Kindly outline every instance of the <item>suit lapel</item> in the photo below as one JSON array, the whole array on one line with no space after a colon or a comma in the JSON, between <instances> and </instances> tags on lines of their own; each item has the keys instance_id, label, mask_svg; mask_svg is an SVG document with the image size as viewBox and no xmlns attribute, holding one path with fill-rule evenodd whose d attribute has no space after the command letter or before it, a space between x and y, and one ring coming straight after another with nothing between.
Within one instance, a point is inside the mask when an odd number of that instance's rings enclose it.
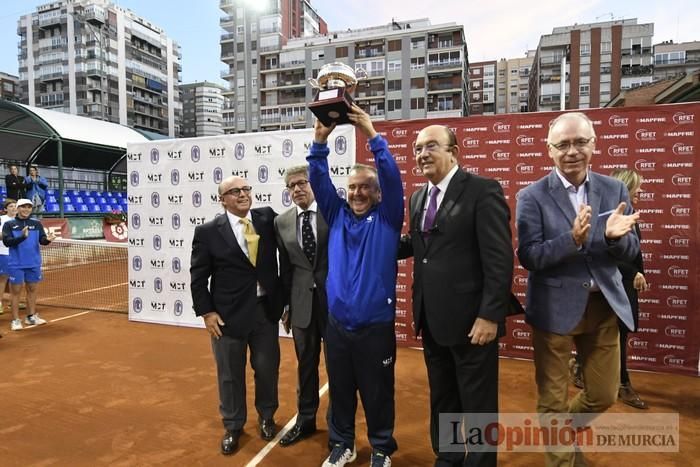
<instances>
[{"instance_id":1,"label":"suit lapel","mask_svg":"<svg viewBox=\"0 0 700 467\"><path fill-rule=\"evenodd\" d=\"M452 208L456 205L457 201L461 196L466 186L469 176L459 168L454 175L449 184L436 214L436 220L435 224L438 228L447 218Z\"/></svg>"},{"instance_id":2,"label":"suit lapel","mask_svg":"<svg viewBox=\"0 0 700 467\"><path fill-rule=\"evenodd\" d=\"M600 221L599 214L601 199L601 194L598 188L599 185L593 173L589 172L588 175L588 203L591 207L591 232L588 236L589 245L593 238L597 238L597 236L591 235L597 230L599 221ZM605 218L607 221L607 216Z\"/></svg>"},{"instance_id":3,"label":"suit lapel","mask_svg":"<svg viewBox=\"0 0 700 467\"><path fill-rule=\"evenodd\" d=\"M304 259L301 260L308 262L308 259L299 244L297 236L297 210L296 206L286 212L280 222L282 228L280 233L283 237L287 249L288 255Z\"/></svg>"},{"instance_id":4,"label":"suit lapel","mask_svg":"<svg viewBox=\"0 0 700 467\"><path fill-rule=\"evenodd\" d=\"M234 234L226 213L217 217L217 227L219 232L229 247L247 259L243 251L240 247Z\"/></svg>"},{"instance_id":5,"label":"suit lapel","mask_svg":"<svg viewBox=\"0 0 700 467\"><path fill-rule=\"evenodd\" d=\"M422 218L423 207L425 204L427 193L427 184L422 187L422 188L415 192L411 200L412 201L411 212L412 226L412 230L417 233L422 232L422 228L421 224Z\"/></svg>"},{"instance_id":6,"label":"suit lapel","mask_svg":"<svg viewBox=\"0 0 700 467\"><path fill-rule=\"evenodd\" d=\"M568 194L561 181L555 171L554 169L549 176L549 193L557 205L564 214L569 223L570 226L573 226L573 221L577 214L572 205Z\"/></svg>"}]
</instances>

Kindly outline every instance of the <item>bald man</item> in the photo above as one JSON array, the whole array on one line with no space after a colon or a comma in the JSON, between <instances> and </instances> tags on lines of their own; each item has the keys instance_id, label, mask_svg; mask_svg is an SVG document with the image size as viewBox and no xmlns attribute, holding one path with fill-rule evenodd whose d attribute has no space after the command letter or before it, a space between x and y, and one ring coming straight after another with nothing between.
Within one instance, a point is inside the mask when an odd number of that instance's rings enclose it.
<instances>
[{"instance_id":1,"label":"bald man","mask_svg":"<svg viewBox=\"0 0 700 467\"><path fill-rule=\"evenodd\" d=\"M278 407L278 378L280 355L278 336L278 323L282 310L281 282L278 275L277 246L274 225L275 212L269 207L251 209L253 188L242 177L228 177L222 181L218 188L219 197L224 210L223 214L195 229L192 245L191 266L191 291L195 314L202 317L211 339L212 350L216 361L221 416L226 431L221 441L221 452L226 455L236 452L240 435L247 418L245 372L247 350L250 349L250 359L255 378L255 406L258 413L258 429L263 440L272 440L276 434L274 415Z\"/></svg>"}]
</instances>

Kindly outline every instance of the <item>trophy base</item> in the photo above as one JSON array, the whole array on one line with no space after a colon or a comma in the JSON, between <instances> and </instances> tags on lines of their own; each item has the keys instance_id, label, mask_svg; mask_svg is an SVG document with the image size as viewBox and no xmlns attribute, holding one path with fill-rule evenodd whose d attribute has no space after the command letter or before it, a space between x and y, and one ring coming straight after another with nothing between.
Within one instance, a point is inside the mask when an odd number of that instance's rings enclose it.
<instances>
[{"instance_id":1,"label":"trophy base","mask_svg":"<svg viewBox=\"0 0 700 467\"><path fill-rule=\"evenodd\" d=\"M307 105L310 111L327 127L331 126L333 123L340 124L350 123L348 116L353 100L349 94L345 90L345 88L333 88L319 91L312 102Z\"/></svg>"}]
</instances>

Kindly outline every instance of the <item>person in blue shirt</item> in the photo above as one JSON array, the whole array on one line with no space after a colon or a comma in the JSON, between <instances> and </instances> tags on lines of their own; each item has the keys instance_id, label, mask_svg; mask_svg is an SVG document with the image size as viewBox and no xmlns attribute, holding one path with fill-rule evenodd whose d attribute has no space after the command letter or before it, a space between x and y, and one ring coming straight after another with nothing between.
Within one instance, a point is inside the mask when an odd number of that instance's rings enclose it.
<instances>
[{"instance_id":1,"label":"person in blue shirt","mask_svg":"<svg viewBox=\"0 0 700 467\"><path fill-rule=\"evenodd\" d=\"M42 225L38 220L30 218L33 206L32 200L20 198L17 202L17 216L13 219L5 222L2 228L2 237L4 245L9 248L8 271L9 275L11 298L11 307L13 318L10 326L13 331L22 329L22 323L19 317L19 300L22 287L26 282L28 314L24 322L29 325L38 325L47 323L36 312L37 284L42 280L41 267L42 260L39 245L46 245L56 238L53 233L46 234Z\"/></svg>"},{"instance_id":2,"label":"person in blue shirt","mask_svg":"<svg viewBox=\"0 0 700 467\"><path fill-rule=\"evenodd\" d=\"M397 447L393 434L395 413L394 398L394 372L396 345L394 326L398 247L404 212L403 189L399 170L384 138L377 134L367 113L354 104L349 114L350 122L368 138L376 167L359 164L352 167L348 181L347 201L339 196L330 178L328 160L329 150L327 141L336 124L328 127L316 121L314 141L308 156L310 181L319 208L329 227L327 292L329 313L326 339L327 367L329 378L331 413L329 424L329 442L330 454L323 464L324 467L342 466L355 460L355 418L358 390L364 408L372 454L371 466L391 466L391 456Z\"/></svg>"},{"instance_id":3,"label":"person in blue shirt","mask_svg":"<svg viewBox=\"0 0 700 467\"><path fill-rule=\"evenodd\" d=\"M46 196L46 191L48 188L48 182L44 177L40 176L38 167L32 166L29 170L29 174L25 179L26 195L28 199L32 201L33 205L33 212L43 212Z\"/></svg>"}]
</instances>

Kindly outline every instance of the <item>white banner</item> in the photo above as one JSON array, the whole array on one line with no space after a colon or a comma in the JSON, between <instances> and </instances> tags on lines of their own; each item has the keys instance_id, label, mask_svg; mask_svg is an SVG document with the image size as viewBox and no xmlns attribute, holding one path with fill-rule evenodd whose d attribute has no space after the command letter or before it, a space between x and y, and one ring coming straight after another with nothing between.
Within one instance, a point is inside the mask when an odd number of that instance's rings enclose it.
<instances>
[{"instance_id":1,"label":"white banner","mask_svg":"<svg viewBox=\"0 0 700 467\"><path fill-rule=\"evenodd\" d=\"M192 238L196 227L223 213L217 191L219 183L227 176L236 175L247 178L253 189L253 207L270 206L280 214L293 205L284 183L284 173L289 166L303 165L314 135L312 129L296 130L155 141L127 145L129 236L129 320L164 324L203 327L203 320L195 316L192 306L189 270ZM335 129L329 140L329 164L333 181L344 197L349 169L355 162L355 130L350 124Z\"/></svg>"}]
</instances>

